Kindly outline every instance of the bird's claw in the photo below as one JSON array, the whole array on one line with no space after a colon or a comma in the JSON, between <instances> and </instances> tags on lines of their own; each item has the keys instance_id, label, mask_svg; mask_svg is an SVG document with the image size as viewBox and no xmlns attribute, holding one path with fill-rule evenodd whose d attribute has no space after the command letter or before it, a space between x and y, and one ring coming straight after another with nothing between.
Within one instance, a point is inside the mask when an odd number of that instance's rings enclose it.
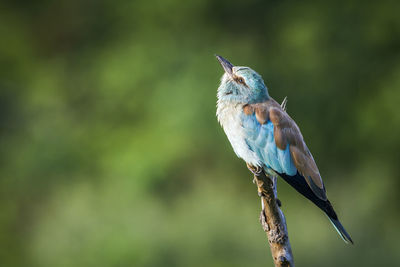
<instances>
[{"instance_id":1,"label":"bird's claw","mask_svg":"<svg viewBox=\"0 0 400 267\"><path fill-rule=\"evenodd\" d=\"M262 173L263 169L262 167L258 166L254 166L247 163L247 166L250 171L256 176L258 176Z\"/></svg>"}]
</instances>

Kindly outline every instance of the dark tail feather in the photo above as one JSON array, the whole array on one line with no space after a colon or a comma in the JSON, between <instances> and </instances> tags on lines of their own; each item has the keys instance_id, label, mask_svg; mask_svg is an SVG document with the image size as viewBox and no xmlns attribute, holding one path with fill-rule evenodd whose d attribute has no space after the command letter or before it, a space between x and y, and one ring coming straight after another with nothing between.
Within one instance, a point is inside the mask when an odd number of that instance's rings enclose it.
<instances>
[{"instance_id":1,"label":"dark tail feather","mask_svg":"<svg viewBox=\"0 0 400 267\"><path fill-rule=\"evenodd\" d=\"M347 232L343 226L340 222L335 211L334 210L329 200L328 200L324 203L324 207L322 208L331 222L334 227L341 237L345 242L345 243L349 243L354 244L350 236Z\"/></svg>"},{"instance_id":2,"label":"dark tail feather","mask_svg":"<svg viewBox=\"0 0 400 267\"><path fill-rule=\"evenodd\" d=\"M331 218L328 215L328 217L332 224L335 228L336 230L345 242L348 243L354 244L350 236L342 225L339 220Z\"/></svg>"},{"instance_id":3,"label":"dark tail feather","mask_svg":"<svg viewBox=\"0 0 400 267\"><path fill-rule=\"evenodd\" d=\"M345 242L353 244L353 242L350 236L346 231L340 222L329 200L323 200L316 196L310 188L307 183L304 177L297 172L297 175L291 176L284 174L278 173L283 179L293 187L300 193L317 205L320 209L324 211L339 234Z\"/></svg>"}]
</instances>

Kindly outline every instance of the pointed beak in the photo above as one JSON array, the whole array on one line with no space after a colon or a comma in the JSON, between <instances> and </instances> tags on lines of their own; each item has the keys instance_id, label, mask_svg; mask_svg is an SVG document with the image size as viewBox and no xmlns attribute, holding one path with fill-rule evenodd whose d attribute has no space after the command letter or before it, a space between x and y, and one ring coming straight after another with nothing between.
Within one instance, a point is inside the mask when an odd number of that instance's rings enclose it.
<instances>
[{"instance_id":1,"label":"pointed beak","mask_svg":"<svg viewBox=\"0 0 400 267\"><path fill-rule=\"evenodd\" d=\"M229 61L218 55L216 55L216 57L224 69L227 74L232 75L232 70L233 66Z\"/></svg>"}]
</instances>

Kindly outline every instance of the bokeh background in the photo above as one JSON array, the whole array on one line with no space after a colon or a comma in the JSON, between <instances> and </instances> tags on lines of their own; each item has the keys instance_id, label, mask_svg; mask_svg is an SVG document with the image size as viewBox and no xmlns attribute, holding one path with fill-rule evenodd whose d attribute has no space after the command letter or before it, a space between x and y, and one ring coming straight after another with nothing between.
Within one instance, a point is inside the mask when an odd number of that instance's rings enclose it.
<instances>
[{"instance_id":1,"label":"bokeh background","mask_svg":"<svg viewBox=\"0 0 400 267\"><path fill-rule=\"evenodd\" d=\"M399 198L400 178L400 34L399 1L242 1L238 2L205 0L113 1L40 0L36 1L2 1L0 5L0 147L0 266L273 266L269 248L258 220L260 204L252 178L244 163L235 156L215 117L216 90L223 72L213 54L218 53L238 65L250 66L262 74L272 96L279 102L288 95L288 112L297 121L322 173L330 197L343 223L355 241L355 246L345 245L322 213L281 180L277 186L287 220L296 266L398 266L400 262Z\"/></svg>"}]
</instances>

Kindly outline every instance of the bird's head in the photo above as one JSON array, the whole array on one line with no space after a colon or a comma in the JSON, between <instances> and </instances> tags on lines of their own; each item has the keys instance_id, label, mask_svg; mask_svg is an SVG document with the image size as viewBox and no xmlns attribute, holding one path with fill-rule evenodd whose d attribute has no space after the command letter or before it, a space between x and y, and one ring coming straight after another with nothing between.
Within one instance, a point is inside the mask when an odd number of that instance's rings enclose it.
<instances>
[{"instance_id":1,"label":"bird's head","mask_svg":"<svg viewBox=\"0 0 400 267\"><path fill-rule=\"evenodd\" d=\"M230 62L222 57L217 55L216 57L222 66L225 72L221 79L221 83L218 89L218 100L224 100L229 101L235 103L256 103L265 101L269 98L268 91L261 76L255 71L248 67L237 66L233 66Z\"/></svg>"}]
</instances>

